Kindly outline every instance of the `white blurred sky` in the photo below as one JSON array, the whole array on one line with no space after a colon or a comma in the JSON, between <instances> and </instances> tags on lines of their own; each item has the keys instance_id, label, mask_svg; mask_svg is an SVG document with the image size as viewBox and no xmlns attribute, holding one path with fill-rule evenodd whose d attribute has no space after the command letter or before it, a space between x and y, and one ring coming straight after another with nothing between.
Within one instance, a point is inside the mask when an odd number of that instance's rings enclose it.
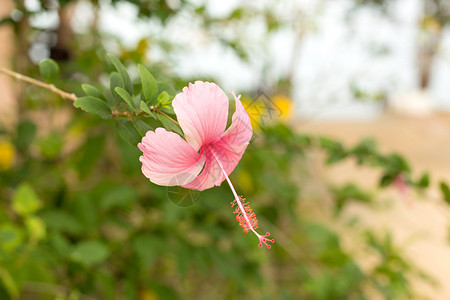
<instances>
[{"instance_id":1,"label":"white blurred sky","mask_svg":"<svg viewBox=\"0 0 450 300\"><path fill-rule=\"evenodd\" d=\"M299 7L318 30L307 33L297 54L298 58L295 67L295 85L293 96L300 109L316 111L334 105L345 110L359 109L360 104L354 104L349 87L353 81L369 92L384 90L390 93L412 90L417 86L417 73L415 61L417 37L417 24L420 13L420 0L397 0L391 8L393 21L372 9L362 9L353 15L352 27L345 20L346 14L351 4L351 0L324 1L316 0L283 0L273 9L291 11L293 7ZM242 63L232 51L224 47L219 43L202 37L195 19L186 14L174 22L165 37L188 45L182 50L171 56L175 73L192 77L210 75L218 80L220 85L226 90L247 91L263 86L262 67L263 61L269 61L270 73L273 79L290 68L295 33L289 27L281 31L269 41L264 41L263 27L257 21L242 32L249 47L256 49L249 63ZM100 27L102 31L120 37L126 45L133 47L140 39L153 35L163 34L159 25L135 19L136 9L131 5L122 2L115 8L104 4L100 14ZM434 68L430 92L434 107L450 110L450 34L446 31ZM228 1L208 0L208 11L215 16L225 16L241 2L237 0ZM92 19L92 12L86 2L78 7L73 23L76 30L83 31ZM386 55L374 56L369 49L389 49ZM151 51L151 59L161 59L164 54L157 51ZM268 44L266 51L257 51L258 46L264 44ZM46 15L41 22L52 22L52 16ZM27 0L33 5L34 0ZM263 6L266 1L259 1ZM176 4L176 0L169 1Z\"/></svg>"}]
</instances>

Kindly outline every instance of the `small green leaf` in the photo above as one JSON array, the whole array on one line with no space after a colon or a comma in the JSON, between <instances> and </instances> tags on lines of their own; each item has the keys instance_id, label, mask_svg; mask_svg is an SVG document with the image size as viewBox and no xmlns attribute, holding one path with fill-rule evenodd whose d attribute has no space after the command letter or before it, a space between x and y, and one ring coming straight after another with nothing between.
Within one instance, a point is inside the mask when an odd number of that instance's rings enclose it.
<instances>
[{"instance_id":1,"label":"small green leaf","mask_svg":"<svg viewBox=\"0 0 450 300\"><path fill-rule=\"evenodd\" d=\"M80 178L86 178L95 167L96 164L99 160L104 155L105 147L105 143L106 137L102 133L98 135L90 135L86 140L83 147L79 151L79 156L75 158L75 167L77 171Z\"/></svg>"},{"instance_id":2,"label":"small green leaf","mask_svg":"<svg viewBox=\"0 0 450 300\"><path fill-rule=\"evenodd\" d=\"M24 120L18 124L16 138L14 142L16 146L19 150L26 150L31 144L35 138L37 129L35 124L27 120Z\"/></svg>"},{"instance_id":3,"label":"small green leaf","mask_svg":"<svg viewBox=\"0 0 450 300\"><path fill-rule=\"evenodd\" d=\"M131 242L131 248L135 254L145 266L147 268L151 266L157 257L161 247L161 241L155 236L149 233L142 233L133 238Z\"/></svg>"},{"instance_id":4,"label":"small green leaf","mask_svg":"<svg viewBox=\"0 0 450 300\"><path fill-rule=\"evenodd\" d=\"M42 138L38 143L42 154L45 158L50 159L55 159L61 152L64 145L64 141L62 136L58 133L54 132L49 135L45 137Z\"/></svg>"},{"instance_id":5,"label":"small green leaf","mask_svg":"<svg viewBox=\"0 0 450 300\"><path fill-rule=\"evenodd\" d=\"M82 230L82 226L80 222L71 214L63 210L49 210L42 213L42 218L49 230L53 231L57 231L64 232L72 234L79 234Z\"/></svg>"},{"instance_id":6,"label":"small green leaf","mask_svg":"<svg viewBox=\"0 0 450 300\"><path fill-rule=\"evenodd\" d=\"M172 121L167 117L161 114L158 114L159 119L160 119L163 126L165 128L170 131L172 131L179 134L179 135L183 136L183 133L180 127L178 126Z\"/></svg>"},{"instance_id":7,"label":"small green leaf","mask_svg":"<svg viewBox=\"0 0 450 300\"><path fill-rule=\"evenodd\" d=\"M166 91L170 96L172 98L176 95L177 91L174 89L173 85L165 81L159 81L157 82L158 86L158 93L163 93L161 92Z\"/></svg>"},{"instance_id":8,"label":"small green leaf","mask_svg":"<svg viewBox=\"0 0 450 300\"><path fill-rule=\"evenodd\" d=\"M142 139L141 135L131 122L123 120L120 120L116 122L116 124L119 135L126 141L130 144L134 146L138 146L137 145L141 140Z\"/></svg>"},{"instance_id":9,"label":"small green leaf","mask_svg":"<svg viewBox=\"0 0 450 300\"><path fill-rule=\"evenodd\" d=\"M141 101L140 106L141 110L145 112L149 115L153 117L154 119L155 117L155 116L153 112L151 112L147 104L143 101Z\"/></svg>"},{"instance_id":10,"label":"small green leaf","mask_svg":"<svg viewBox=\"0 0 450 300\"><path fill-rule=\"evenodd\" d=\"M125 209L131 209L133 203L137 201L137 191L131 187L125 186L115 186L117 187L112 187L109 191L104 194L100 200L100 207L105 210L116 208Z\"/></svg>"},{"instance_id":11,"label":"small green leaf","mask_svg":"<svg viewBox=\"0 0 450 300\"><path fill-rule=\"evenodd\" d=\"M85 96L87 97L82 97L77 99L74 103L75 108L80 108L85 111L89 113L95 114L99 116L104 119L108 119L112 118L112 115L111 110L105 102L98 98L95 98L91 96Z\"/></svg>"},{"instance_id":12,"label":"small green leaf","mask_svg":"<svg viewBox=\"0 0 450 300\"><path fill-rule=\"evenodd\" d=\"M151 130L154 130L154 128L148 124L141 120L137 119L132 122L134 126L138 131L140 133L141 137L145 136L146 133Z\"/></svg>"},{"instance_id":13,"label":"small green leaf","mask_svg":"<svg viewBox=\"0 0 450 300\"><path fill-rule=\"evenodd\" d=\"M23 234L21 230L17 226L10 224L6 224L2 226L0 226L0 249L2 249L9 252L14 250L19 246L22 244L23 238Z\"/></svg>"},{"instance_id":14,"label":"small green leaf","mask_svg":"<svg viewBox=\"0 0 450 300\"><path fill-rule=\"evenodd\" d=\"M169 102L170 104L170 97L167 91L163 91L158 97L158 104L162 106L167 105Z\"/></svg>"},{"instance_id":15,"label":"small green leaf","mask_svg":"<svg viewBox=\"0 0 450 300\"><path fill-rule=\"evenodd\" d=\"M141 77L142 87L142 93L144 97L144 99L148 102L152 101L157 96L158 90L158 85L155 79L148 69L142 65L140 63L138 66Z\"/></svg>"},{"instance_id":16,"label":"small green leaf","mask_svg":"<svg viewBox=\"0 0 450 300\"><path fill-rule=\"evenodd\" d=\"M33 216L31 216L25 220L25 223L28 230L30 236L35 240L40 240L46 236L46 230L45 223L40 218Z\"/></svg>"},{"instance_id":17,"label":"small green leaf","mask_svg":"<svg viewBox=\"0 0 450 300\"><path fill-rule=\"evenodd\" d=\"M133 85L126 69L119 59L111 54L107 54L113 64L119 73L122 80L123 88L131 95L133 95Z\"/></svg>"},{"instance_id":18,"label":"small green leaf","mask_svg":"<svg viewBox=\"0 0 450 300\"><path fill-rule=\"evenodd\" d=\"M69 241L66 236L57 232L54 232L50 235L49 240L50 244L53 249L61 256L65 257L70 255L71 251L71 246Z\"/></svg>"},{"instance_id":19,"label":"small green leaf","mask_svg":"<svg viewBox=\"0 0 450 300\"><path fill-rule=\"evenodd\" d=\"M26 216L34 213L42 206L38 198L33 189L29 184L23 183L17 189L13 199L12 206L13 210L18 214L22 216Z\"/></svg>"},{"instance_id":20,"label":"small green leaf","mask_svg":"<svg viewBox=\"0 0 450 300\"><path fill-rule=\"evenodd\" d=\"M418 186L421 188L427 188L429 185L429 175L428 173L424 173L420 179L419 178Z\"/></svg>"},{"instance_id":21,"label":"small green leaf","mask_svg":"<svg viewBox=\"0 0 450 300\"><path fill-rule=\"evenodd\" d=\"M110 106L114 106L121 102L122 100L115 90L118 87L122 87L122 81L119 73L115 72L112 72L110 75L110 90L113 97L111 103L110 101Z\"/></svg>"},{"instance_id":22,"label":"small green leaf","mask_svg":"<svg viewBox=\"0 0 450 300\"><path fill-rule=\"evenodd\" d=\"M389 174L386 174L381 177L379 184L380 187L386 187L393 183L395 177Z\"/></svg>"},{"instance_id":23,"label":"small green leaf","mask_svg":"<svg viewBox=\"0 0 450 300\"><path fill-rule=\"evenodd\" d=\"M139 109L141 100L140 95L133 97L132 99L134 106L135 108L136 106L136 112Z\"/></svg>"},{"instance_id":24,"label":"small green leaf","mask_svg":"<svg viewBox=\"0 0 450 300\"><path fill-rule=\"evenodd\" d=\"M88 267L103 262L107 259L109 255L109 251L105 244L99 241L93 240L91 241L85 241L77 244L70 255L71 259L84 265Z\"/></svg>"},{"instance_id":25,"label":"small green leaf","mask_svg":"<svg viewBox=\"0 0 450 300\"><path fill-rule=\"evenodd\" d=\"M86 95L98 98L103 98L103 93L97 88L89 84L82 84L82 88Z\"/></svg>"},{"instance_id":26,"label":"small green leaf","mask_svg":"<svg viewBox=\"0 0 450 300\"><path fill-rule=\"evenodd\" d=\"M440 184L440 188L444 198L445 202L449 205L450 205L450 189L448 185L444 182L441 182Z\"/></svg>"},{"instance_id":27,"label":"small green leaf","mask_svg":"<svg viewBox=\"0 0 450 300\"><path fill-rule=\"evenodd\" d=\"M18 299L19 293L19 288L10 273L6 269L0 268L0 288L2 284L3 285L10 297L6 299Z\"/></svg>"},{"instance_id":28,"label":"small green leaf","mask_svg":"<svg viewBox=\"0 0 450 300\"><path fill-rule=\"evenodd\" d=\"M136 108L134 104L134 101L129 93L124 89L120 87L116 87L115 90L121 97L132 109L136 111Z\"/></svg>"},{"instance_id":29,"label":"small green leaf","mask_svg":"<svg viewBox=\"0 0 450 300\"><path fill-rule=\"evenodd\" d=\"M50 59L44 59L46 60L42 60L39 64L40 73L42 77L46 82L50 83L54 81L58 76L59 72L59 67L57 63L54 60Z\"/></svg>"}]
</instances>

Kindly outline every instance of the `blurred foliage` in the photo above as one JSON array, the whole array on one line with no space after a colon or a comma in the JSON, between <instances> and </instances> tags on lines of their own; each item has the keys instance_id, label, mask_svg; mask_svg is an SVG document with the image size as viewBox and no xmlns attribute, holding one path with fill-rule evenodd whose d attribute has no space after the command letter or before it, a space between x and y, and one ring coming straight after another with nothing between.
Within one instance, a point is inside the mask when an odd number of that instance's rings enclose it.
<instances>
[{"instance_id":1,"label":"blurred foliage","mask_svg":"<svg viewBox=\"0 0 450 300\"><path fill-rule=\"evenodd\" d=\"M143 295L153 295L158 299L240 299L245 296L254 299L337 299L370 299L372 289L390 299L411 295L409 279L420 274L393 246L391 240L384 242L373 232L368 231L368 238L359 240L379 252L380 261L368 271L362 268L350 252L343 247L339 233L300 209L299 186L296 178L305 162L302 157L317 144L312 137L297 134L281 123L265 128L250 146L238 168L232 175L253 205L262 221L277 238L277 246L270 251L262 251L256 247L256 241L240 232L228 205L232 196L226 186L202 192L195 206L183 208L167 200L170 188L153 185L142 176L138 159L139 151L113 134L115 124L102 122L86 114L78 114L62 129L60 137L65 145L50 156L39 146L40 137L32 134L36 129L29 120L18 125L30 132L15 139L17 160L14 167L2 173L0 191L6 201L2 202L1 229L1 292L4 299L33 295L33 299L69 299L73 293L104 299L145 299ZM348 151L331 140L320 138L321 146L332 157L351 155L370 165L374 155L373 143L367 141ZM349 197L367 202L368 197L353 185L336 190L337 209L343 209ZM408 172L395 159L380 166L387 172ZM80 140L70 151L66 151L78 130Z\"/></svg>"},{"instance_id":2,"label":"blurred foliage","mask_svg":"<svg viewBox=\"0 0 450 300\"><path fill-rule=\"evenodd\" d=\"M422 6L424 10L424 19L428 18L432 18L436 20L440 25L446 25L450 24L450 3L446 0L422 0ZM396 4L394 0L354 0L355 6L358 7L367 7L367 6L379 9L384 13L388 14L389 12L390 5Z\"/></svg>"},{"instance_id":3,"label":"blurred foliage","mask_svg":"<svg viewBox=\"0 0 450 300\"><path fill-rule=\"evenodd\" d=\"M256 95L261 103L248 102L246 108L251 113L253 105L263 105L263 112L279 112L263 125L261 109L256 113L254 122L261 125L242 160L232 175L232 179L249 200L261 221L277 240L271 251L260 251L255 240L240 231L229 206L232 196L228 188L224 186L197 193L175 188L160 187L148 182L141 173L137 143L146 132L160 126L182 134L175 122L171 101L178 89L188 83L171 73L165 65L148 63L145 59L146 41L142 41L133 49L120 48L116 56L107 56L104 41L108 39L92 28L93 33L76 35L67 61L44 60L39 66L30 63L21 68L30 76L42 78L65 90L81 95L74 104L77 109L51 92L33 87L26 88L18 101L21 105L19 122L12 128L0 128L0 249L0 299L283 299L371 299L376 296L386 299L411 298L415 295L410 283L412 279L431 281L411 264L389 234L381 235L363 228L344 228L351 233L359 249L346 248L344 233L314 214L314 210L304 210L303 179L307 178L308 152L319 149L326 154L326 163L333 164L348 160L381 171L379 187L393 186L400 175L408 186L420 189L427 188L430 179L427 173L415 180L407 161L398 154L381 154L373 140L365 140L350 149L334 139L297 134L284 122L291 109L289 100L281 93L274 97ZM236 21L244 21L253 10L237 9L224 18L210 18L205 7L180 0L177 6L169 6L167 1L126 1L139 7L139 17L157 18L163 24L176 14L192 8L212 34L216 25L226 26ZM346 206L353 201L369 204L377 199L372 194L351 183L341 186L330 185L329 194L335 205L328 213L334 222L340 223ZM23 23L33 15L53 7L56 1L41 1L40 11L29 11L18 1L17 10L21 12L20 19L15 15L2 24L13 24L19 45L23 41ZM268 32L280 28L283 22L267 8L263 13ZM246 59L245 48L237 41L214 35ZM368 267L359 260L360 256L374 258L375 262ZM443 182L440 187L448 203L449 187ZM58 1L63 9L70 1ZM42 29L32 28L37 37ZM101 40L89 44L92 36Z\"/></svg>"}]
</instances>

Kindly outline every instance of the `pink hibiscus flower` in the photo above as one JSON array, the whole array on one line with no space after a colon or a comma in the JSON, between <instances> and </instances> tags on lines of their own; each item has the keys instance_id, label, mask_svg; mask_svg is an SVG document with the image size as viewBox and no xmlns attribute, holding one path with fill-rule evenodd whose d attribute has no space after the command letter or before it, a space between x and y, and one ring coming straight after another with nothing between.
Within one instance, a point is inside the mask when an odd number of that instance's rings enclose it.
<instances>
[{"instance_id":1,"label":"pink hibiscus flower","mask_svg":"<svg viewBox=\"0 0 450 300\"><path fill-rule=\"evenodd\" d=\"M176 133L166 131L164 128L157 128L154 132L150 130L138 145L143 154L140 158L143 174L155 184L166 186L180 186L201 191L219 185L226 179L236 199L232 203L235 208L236 219L245 232L252 231L259 239L261 248L263 242L269 249L268 240L273 244L274 240L267 239L268 233L261 235L255 231L258 227L257 220L254 213L244 198L238 196L228 176L234 169L240 160L248 145L253 133L249 117L238 97L233 94L236 104L236 109L233 115L230 127L226 129L228 114L229 101L225 93L214 83L197 81L195 84L191 84L175 97L172 103L180 126L184 133L185 140Z\"/></svg>"}]
</instances>

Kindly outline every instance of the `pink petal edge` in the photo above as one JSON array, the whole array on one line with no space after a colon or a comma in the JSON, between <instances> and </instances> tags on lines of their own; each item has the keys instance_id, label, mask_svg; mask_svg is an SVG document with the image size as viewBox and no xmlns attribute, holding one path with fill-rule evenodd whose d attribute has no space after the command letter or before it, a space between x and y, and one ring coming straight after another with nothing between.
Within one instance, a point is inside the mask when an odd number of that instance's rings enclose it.
<instances>
[{"instance_id":1,"label":"pink petal edge","mask_svg":"<svg viewBox=\"0 0 450 300\"><path fill-rule=\"evenodd\" d=\"M172 103L179 123L184 133L186 141L197 151L204 145L217 141L225 130L228 116L228 109L229 101L226 95L216 84L207 82L197 81L194 84L190 83L188 87L185 87L181 93L177 94Z\"/></svg>"},{"instance_id":2,"label":"pink petal edge","mask_svg":"<svg viewBox=\"0 0 450 300\"><path fill-rule=\"evenodd\" d=\"M233 115L232 119L232 123L228 129L223 134L220 140L203 148L203 153L206 159L205 167L198 177L191 182L182 186L186 188L200 190L200 191L220 185L225 179L225 178L213 154L219 159L227 175L229 175L235 168L239 162L248 145L253 133L249 117L238 97L233 92L236 104L236 110Z\"/></svg>"},{"instance_id":3,"label":"pink petal edge","mask_svg":"<svg viewBox=\"0 0 450 300\"><path fill-rule=\"evenodd\" d=\"M168 186L183 185L188 183L195 179L202 169L205 162L205 158L199 154L184 140L176 133L166 131L164 128L157 128L154 132L150 130L138 145L138 147L144 154L139 158L142 163L142 171L145 176L150 179L153 183L164 186Z\"/></svg>"}]
</instances>

